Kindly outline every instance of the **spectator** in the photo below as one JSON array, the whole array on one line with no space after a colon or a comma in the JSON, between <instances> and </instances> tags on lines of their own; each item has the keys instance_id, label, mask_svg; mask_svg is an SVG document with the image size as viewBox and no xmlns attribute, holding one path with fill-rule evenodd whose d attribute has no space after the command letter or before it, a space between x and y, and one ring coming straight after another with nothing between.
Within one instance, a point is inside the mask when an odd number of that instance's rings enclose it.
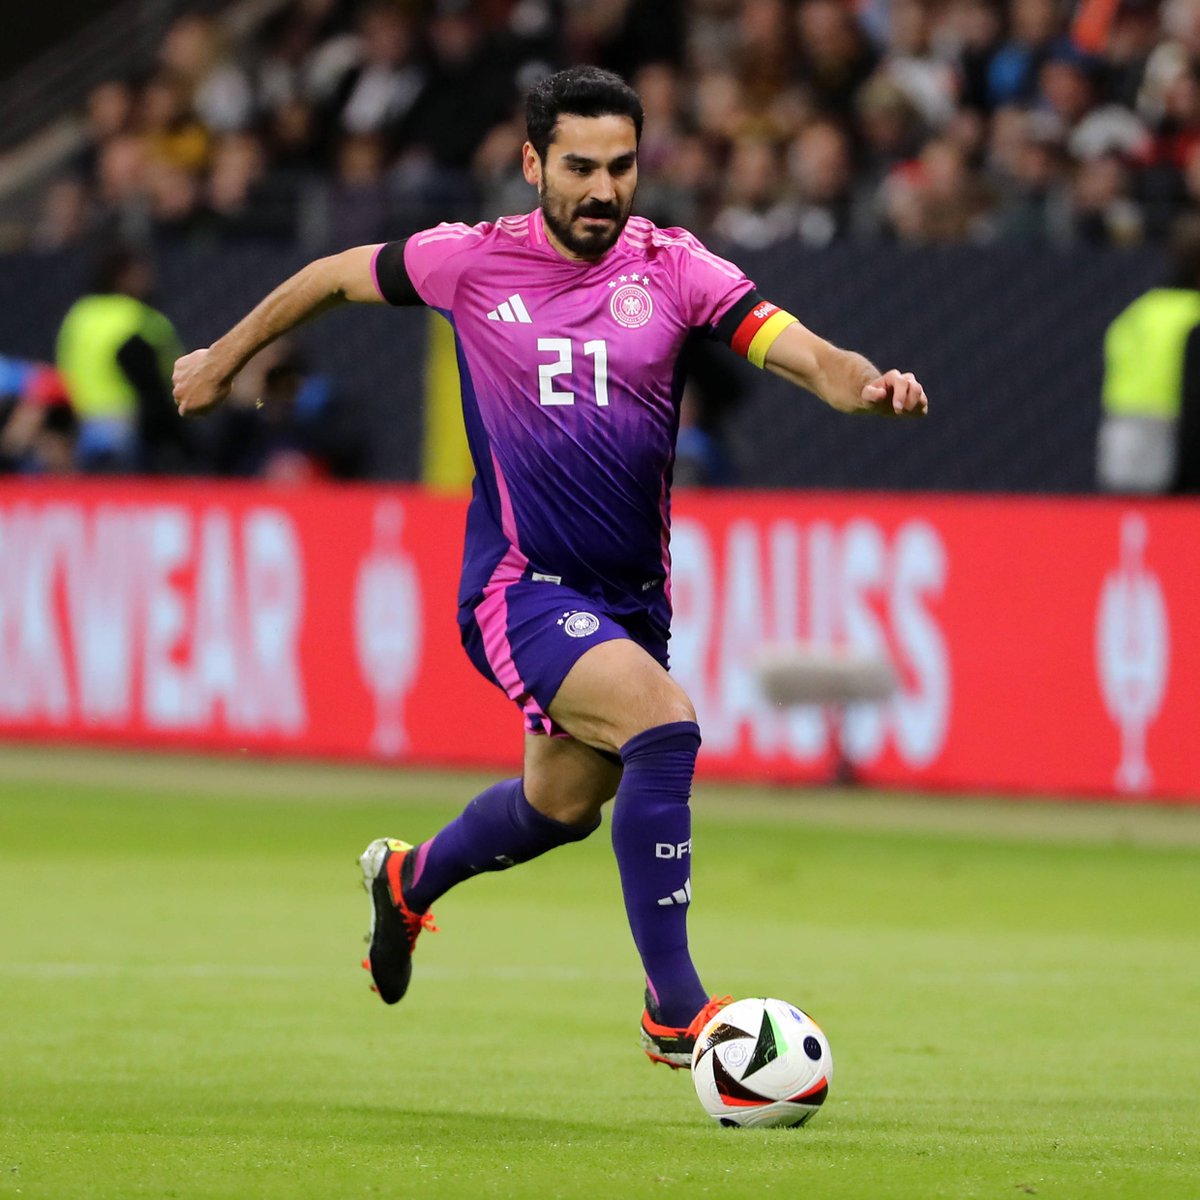
<instances>
[{"instance_id":1,"label":"spectator","mask_svg":"<svg viewBox=\"0 0 1200 1200\"><path fill-rule=\"evenodd\" d=\"M762 137L745 137L734 143L727 175L725 201L713 220L713 232L726 243L743 250L761 250L795 236L798 228L798 206L786 193L781 151L777 144Z\"/></svg>"},{"instance_id":2,"label":"spectator","mask_svg":"<svg viewBox=\"0 0 1200 1200\"><path fill-rule=\"evenodd\" d=\"M145 168L142 220L135 240L163 244L187 241L212 233L213 227L211 216L204 203L204 182L200 175L176 163L153 161Z\"/></svg>"},{"instance_id":3,"label":"spectator","mask_svg":"<svg viewBox=\"0 0 1200 1200\"><path fill-rule=\"evenodd\" d=\"M62 378L56 369L48 364L0 356L0 471L15 471L25 473L64 473L72 469L73 441L76 425Z\"/></svg>"},{"instance_id":4,"label":"spectator","mask_svg":"<svg viewBox=\"0 0 1200 1200\"><path fill-rule=\"evenodd\" d=\"M239 373L228 400L209 431L212 436L208 446L209 464L218 474L243 478L256 477L279 483L304 483L327 477L350 478L363 474L364 443L347 410L337 403L330 379L308 371L291 338L281 338L264 349Z\"/></svg>"},{"instance_id":5,"label":"spectator","mask_svg":"<svg viewBox=\"0 0 1200 1200\"><path fill-rule=\"evenodd\" d=\"M215 145L207 187L207 208L220 233L229 236L291 241L295 238L297 200L294 188L284 174L268 174L266 155L262 140L256 133L244 132L225 135Z\"/></svg>"},{"instance_id":6,"label":"spectator","mask_svg":"<svg viewBox=\"0 0 1200 1200\"><path fill-rule=\"evenodd\" d=\"M896 170L885 185L886 212L892 231L899 240L921 244L935 244L986 240L991 234L990 211L991 199L984 184L973 172L961 147L950 138L940 137L928 143L915 161Z\"/></svg>"},{"instance_id":7,"label":"spectator","mask_svg":"<svg viewBox=\"0 0 1200 1200\"><path fill-rule=\"evenodd\" d=\"M323 139L327 152L331 152L344 134L391 134L408 117L427 80L427 74L418 57L416 35L411 19L396 5L383 0L365 6L358 19L357 60L345 70L323 106Z\"/></svg>"},{"instance_id":8,"label":"spectator","mask_svg":"<svg viewBox=\"0 0 1200 1200\"><path fill-rule=\"evenodd\" d=\"M891 81L883 77L876 77L869 81L857 98L857 127L861 135L862 147L860 172L863 183L870 192L878 192L885 181L896 168L916 157L927 133L918 111L906 95Z\"/></svg>"},{"instance_id":9,"label":"spectator","mask_svg":"<svg viewBox=\"0 0 1200 1200\"><path fill-rule=\"evenodd\" d=\"M1161 30L1163 37L1148 55L1137 97L1137 111L1147 121L1156 126L1164 114L1164 96L1174 81L1194 64L1200 63L1200 7L1191 0L1169 0L1161 7Z\"/></svg>"},{"instance_id":10,"label":"spectator","mask_svg":"<svg viewBox=\"0 0 1200 1200\"><path fill-rule=\"evenodd\" d=\"M693 95L694 118L700 133L712 144L719 146L732 140L746 121L746 108L737 76L725 66L715 66L703 72L696 82Z\"/></svg>"},{"instance_id":11,"label":"spectator","mask_svg":"<svg viewBox=\"0 0 1200 1200\"><path fill-rule=\"evenodd\" d=\"M180 82L185 91L189 107L206 129L217 135L240 131L248 127L254 115L254 97L247 74L232 60L221 28L211 16L192 12L178 18L168 30L160 51L160 61L165 74Z\"/></svg>"},{"instance_id":12,"label":"spectator","mask_svg":"<svg viewBox=\"0 0 1200 1200\"><path fill-rule=\"evenodd\" d=\"M317 117L312 106L299 96L285 102L264 117L262 129L273 170L292 179L319 177L319 170L314 158L318 137Z\"/></svg>"},{"instance_id":13,"label":"spectator","mask_svg":"<svg viewBox=\"0 0 1200 1200\"><path fill-rule=\"evenodd\" d=\"M252 75L255 104L260 113L272 113L291 101L313 102L328 96L348 69L361 60L362 48L360 40L348 28L349 0L294 0L265 21L255 41Z\"/></svg>"},{"instance_id":14,"label":"spectator","mask_svg":"<svg viewBox=\"0 0 1200 1200\"><path fill-rule=\"evenodd\" d=\"M1075 129L1093 107L1096 101L1095 88L1096 65L1067 44L1048 52L1038 70L1036 104L1055 116L1063 129L1069 132Z\"/></svg>"},{"instance_id":15,"label":"spectator","mask_svg":"<svg viewBox=\"0 0 1200 1200\"><path fill-rule=\"evenodd\" d=\"M210 134L191 109L186 86L181 79L166 73L159 73L149 80L143 90L138 110L137 124L148 161L164 163L198 174L207 164L210 150Z\"/></svg>"},{"instance_id":16,"label":"spectator","mask_svg":"<svg viewBox=\"0 0 1200 1200\"><path fill-rule=\"evenodd\" d=\"M431 63L429 76L400 128L399 137L405 153L425 159L446 173L465 173L492 126L509 114L516 99L511 78L495 40L490 37L470 0L438 0L428 30Z\"/></svg>"},{"instance_id":17,"label":"spectator","mask_svg":"<svg viewBox=\"0 0 1200 1200\"><path fill-rule=\"evenodd\" d=\"M774 100L789 84L795 54L794 27L788 5L781 0L746 0L739 13L736 61L740 92L749 108L758 111L768 109Z\"/></svg>"},{"instance_id":18,"label":"spectator","mask_svg":"<svg viewBox=\"0 0 1200 1200\"><path fill-rule=\"evenodd\" d=\"M639 185L639 206L641 211L662 227L678 226L710 228L719 197L721 173L712 144L695 131L682 135L675 143L663 171L647 185Z\"/></svg>"},{"instance_id":19,"label":"spectator","mask_svg":"<svg viewBox=\"0 0 1200 1200\"><path fill-rule=\"evenodd\" d=\"M1016 107L1004 107L994 114L988 160L989 177L998 197L995 222L998 235L1011 241L1062 244L1070 240L1071 220L1068 192L1069 164L1061 128L1056 118L1046 113L1032 113Z\"/></svg>"},{"instance_id":20,"label":"spectator","mask_svg":"<svg viewBox=\"0 0 1200 1200\"><path fill-rule=\"evenodd\" d=\"M39 215L31 233L31 247L40 251L53 251L79 243L88 231L92 215L89 189L86 181L79 174L71 173L58 178L49 184L41 199Z\"/></svg>"},{"instance_id":21,"label":"spectator","mask_svg":"<svg viewBox=\"0 0 1200 1200\"><path fill-rule=\"evenodd\" d=\"M987 100L989 107L1011 104L1027 104L1033 101L1037 92L1039 69L1054 48L1066 46L1061 20L1054 0L1012 0L1010 12L1011 29L1009 37L997 50L989 63Z\"/></svg>"},{"instance_id":22,"label":"spectator","mask_svg":"<svg viewBox=\"0 0 1200 1200\"><path fill-rule=\"evenodd\" d=\"M642 98L644 115L643 129L638 151L639 183L642 187L665 172L683 133L682 103L681 99L682 83L676 70L669 62L655 62L642 67L633 81L635 88Z\"/></svg>"},{"instance_id":23,"label":"spectator","mask_svg":"<svg viewBox=\"0 0 1200 1200\"><path fill-rule=\"evenodd\" d=\"M819 111L834 115L848 115L852 110L856 92L870 76L876 65L878 57L852 15L852 10L838 0L802 0L797 12L799 78Z\"/></svg>"},{"instance_id":24,"label":"spectator","mask_svg":"<svg viewBox=\"0 0 1200 1200\"><path fill-rule=\"evenodd\" d=\"M636 77L635 86L642 98L645 116L639 151L639 210L661 226L709 226L709 206L718 186L711 144L696 132L693 122L684 110L685 83L671 63L659 62L645 65Z\"/></svg>"},{"instance_id":25,"label":"spectator","mask_svg":"<svg viewBox=\"0 0 1200 1200\"><path fill-rule=\"evenodd\" d=\"M112 140L134 132L138 100L137 92L127 80L106 80L90 90L86 100L86 143L75 164L76 169L83 178L94 181L98 173L99 161L104 149Z\"/></svg>"},{"instance_id":26,"label":"spectator","mask_svg":"<svg viewBox=\"0 0 1200 1200\"><path fill-rule=\"evenodd\" d=\"M943 131L956 114L958 82L952 66L932 51L933 13L925 0L891 0L889 13L890 27L889 46L875 73L888 78L920 114L927 127Z\"/></svg>"},{"instance_id":27,"label":"spectator","mask_svg":"<svg viewBox=\"0 0 1200 1200\"><path fill-rule=\"evenodd\" d=\"M603 63L627 78L632 78L643 65L650 62L678 62L686 40L685 5L682 0L624 0L624 4L614 4L613 8L623 8L622 16L602 54Z\"/></svg>"},{"instance_id":28,"label":"spectator","mask_svg":"<svg viewBox=\"0 0 1200 1200\"><path fill-rule=\"evenodd\" d=\"M850 140L843 127L833 120L821 119L809 124L795 139L789 154L789 171L800 201L796 219L796 231L804 245L820 247L848 239L859 221L854 192L854 165Z\"/></svg>"},{"instance_id":29,"label":"spectator","mask_svg":"<svg viewBox=\"0 0 1200 1200\"><path fill-rule=\"evenodd\" d=\"M154 284L153 266L144 254L122 246L108 251L100 261L93 290L73 304L63 320L57 338L57 362L80 427L76 453L77 466L86 471L177 471L187 465L190 455L183 424L178 421L171 398L170 374L181 347L169 319L146 303Z\"/></svg>"},{"instance_id":30,"label":"spectator","mask_svg":"<svg viewBox=\"0 0 1200 1200\"><path fill-rule=\"evenodd\" d=\"M1200 492L1200 218L1192 213L1175 225L1171 242L1174 276L1165 287L1155 287L1133 301L1109 324L1104 343L1103 411L1098 440L1097 477L1101 489L1122 493Z\"/></svg>"},{"instance_id":31,"label":"spectator","mask_svg":"<svg viewBox=\"0 0 1200 1200\"><path fill-rule=\"evenodd\" d=\"M338 148L334 177L327 190L329 245L337 247L386 241L390 208L388 188L384 172L384 147L381 135L360 134L345 136Z\"/></svg>"},{"instance_id":32,"label":"spectator","mask_svg":"<svg viewBox=\"0 0 1200 1200\"><path fill-rule=\"evenodd\" d=\"M476 152L472 162L472 175L480 195L480 216L486 220L492 220L507 213L518 212L530 202L529 184L525 181L520 165L520 151L525 139L524 121L515 117L494 126Z\"/></svg>"},{"instance_id":33,"label":"spectator","mask_svg":"<svg viewBox=\"0 0 1200 1200\"><path fill-rule=\"evenodd\" d=\"M147 216L149 171L145 143L135 132L117 134L100 147L96 167L96 232L99 239L117 241L141 241L148 236Z\"/></svg>"},{"instance_id":34,"label":"spectator","mask_svg":"<svg viewBox=\"0 0 1200 1200\"><path fill-rule=\"evenodd\" d=\"M564 46L571 61L597 63L630 78L647 62L676 61L686 42L682 0L609 0L602 4L567 3L564 7Z\"/></svg>"},{"instance_id":35,"label":"spectator","mask_svg":"<svg viewBox=\"0 0 1200 1200\"><path fill-rule=\"evenodd\" d=\"M1106 41L1101 47L1089 48L1102 53L1105 78L1105 94L1108 99L1131 111L1135 110L1151 56L1159 38L1158 0L1119 0Z\"/></svg>"},{"instance_id":36,"label":"spectator","mask_svg":"<svg viewBox=\"0 0 1200 1200\"><path fill-rule=\"evenodd\" d=\"M102 82L90 91L87 98L87 115L89 138L94 145L101 145L110 138L130 131L134 126L137 96L134 88L129 81L112 79Z\"/></svg>"},{"instance_id":37,"label":"spectator","mask_svg":"<svg viewBox=\"0 0 1200 1200\"><path fill-rule=\"evenodd\" d=\"M953 66L958 80L958 101L960 108L985 114L992 109L988 83L991 62L1000 44L1001 28L999 5L986 0L951 0L943 9L932 33L932 41L939 54Z\"/></svg>"},{"instance_id":38,"label":"spectator","mask_svg":"<svg viewBox=\"0 0 1200 1200\"><path fill-rule=\"evenodd\" d=\"M1144 229L1142 215L1132 195L1131 173L1127 165L1116 155L1107 154L1079 162L1076 168L1070 191L1071 219L1074 240L1080 243L1101 246L1129 246L1142 241Z\"/></svg>"}]
</instances>

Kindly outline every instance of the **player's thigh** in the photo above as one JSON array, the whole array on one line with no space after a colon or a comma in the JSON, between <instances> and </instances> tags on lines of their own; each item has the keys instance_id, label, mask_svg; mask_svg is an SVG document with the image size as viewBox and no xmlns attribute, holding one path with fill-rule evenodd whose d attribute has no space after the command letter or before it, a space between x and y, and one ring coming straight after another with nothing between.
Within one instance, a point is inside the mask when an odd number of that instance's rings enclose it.
<instances>
[{"instance_id":1,"label":"player's thigh","mask_svg":"<svg viewBox=\"0 0 1200 1200\"><path fill-rule=\"evenodd\" d=\"M618 637L592 647L573 664L549 707L549 716L575 739L601 750L615 754L633 736L657 726L678 721L696 721L695 711L685 692L650 654L633 640Z\"/></svg>"},{"instance_id":2,"label":"player's thigh","mask_svg":"<svg viewBox=\"0 0 1200 1200\"><path fill-rule=\"evenodd\" d=\"M555 737L529 733L525 739L523 779L525 795L531 805L546 816L568 824L585 824L595 820L602 806L615 795L621 776L620 764L572 737Z\"/></svg>"}]
</instances>

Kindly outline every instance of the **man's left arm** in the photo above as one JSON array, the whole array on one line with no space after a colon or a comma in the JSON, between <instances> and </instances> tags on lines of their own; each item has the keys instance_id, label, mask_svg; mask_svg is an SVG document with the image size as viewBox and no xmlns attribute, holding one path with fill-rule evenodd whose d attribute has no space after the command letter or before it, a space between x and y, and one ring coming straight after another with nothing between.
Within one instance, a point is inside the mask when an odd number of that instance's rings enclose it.
<instances>
[{"instance_id":1,"label":"man's left arm","mask_svg":"<svg viewBox=\"0 0 1200 1200\"><path fill-rule=\"evenodd\" d=\"M867 412L905 416L925 415L929 405L922 386L912 374L894 369L882 372L861 354L839 348L809 330L794 317L751 289L728 309L713 329L713 334L750 362L810 391L839 412Z\"/></svg>"},{"instance_id":2,"label":"man's left arm","mask_svg":"<svg viewBox=\"0 0 1200 1200\"><path fill-rule=\"evenodd\" d=\"M795 320L782 330L765 353L763 365L773 373L813 393L836 410L847 413L866 412L899 416L922 416L928 413L928 401L922 386L912 373L891 369L883 373L862 355L836 347Z\"/></svg>"}]
</instances>

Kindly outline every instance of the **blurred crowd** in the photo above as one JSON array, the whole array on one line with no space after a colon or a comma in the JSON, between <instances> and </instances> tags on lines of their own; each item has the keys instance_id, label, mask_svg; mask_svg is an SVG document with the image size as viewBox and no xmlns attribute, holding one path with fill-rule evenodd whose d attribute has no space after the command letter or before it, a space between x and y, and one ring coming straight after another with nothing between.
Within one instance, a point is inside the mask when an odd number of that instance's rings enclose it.
<instances>
[{"instance_id":1,"label":"blurred crowd","mask_svg":"<svg viewBox=\"0 0 1200 1200\"><path fill-rule=\"evenodd\" d=\"M356 478L365 474L366 439L358 406L339 395L331 379L310 369L292 338L278 339L252 359L236 377L229 399L214 416L200 423L179 420L171 394L172 367L183 349L171 320L154 306L155 272L152 255L136 247L113 245L97 259L90 288L68 309L57 332L54 363L0 355L0 474L204 474L296 484L326 478Z\"/></svg>"},{"instance_id":2,"label":"blurred crowd","mask_svg":"<svg viewBox=\"0 0 1200 1200\"><path fill-rule=\"evenodd\" d=\"M361 474L364 439L328 380L311 372L286 342L246 370L220 420L196 426L173 419L168 368L178 345L168 318L154 311L145 274L158 248L252 237L316 252L400 236L440 220L477 220L529 209L536 201L520 172L524 92L539 77L568 63L597 62L631 79L645 103L638 210L662 225L685 225L733 255L786 242L818 248L853 239L924 245L1006 240L1055 246L1165 243L1180 221L1200 213L1200 0L450 0L289 0L236 43L216 15L177 17L142 75L107 80L88 95L85 146L47 185L27 242L34 250L141 246L101 266L92 290L63 320L54 364L0 359L0 470L209 472L293 479ZM720 483L734 478L721 438L723 418L737 401L739 382L705 361L692 367L680 438L680 481ZM108 375L102 396L91 371L71 372L85 341Z\"/></svg>"},{"instance_id":3,"label":"blurred crowd","mask_svg":"<svg viewBox=\"0 0 1200 1200\"><path fill-rule=\"evenodd\" d=\"M167 32L152 68L139 78L108 80L88 97L86 150L47 187L32 244L49 249L110 233L140 240L256 237L298 241L310 250L376 240L444 219L480 219L533 206L519 171L522 92L539 75L572 62L595 62L619 71L638 87L646 108L639 210L662 224L681 224L735 247L759 248L792 239L817 247L854 237L924 244L1020 239L1055 244L1125 245L1163 239L1175 215L1200 205L1200 0L527 0L291 0L242 43L230 44L218 18L184 15Z\"/></svg>"}]
</instances>

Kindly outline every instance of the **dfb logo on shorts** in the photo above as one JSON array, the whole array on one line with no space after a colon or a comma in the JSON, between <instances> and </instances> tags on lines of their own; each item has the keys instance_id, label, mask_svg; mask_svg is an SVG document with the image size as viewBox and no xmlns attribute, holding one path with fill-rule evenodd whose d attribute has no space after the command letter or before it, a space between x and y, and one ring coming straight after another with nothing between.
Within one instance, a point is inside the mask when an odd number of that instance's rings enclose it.
<instances>
[{"instance_id":1,"label":"dfb logo on shorts","mask_svg":"<svg viewBox=\"0 0 1200 1200\"><path fill-rule=\"evenodd\" d=\"M584 638L593 634L600 628L600 621L594 614L584 611L565 612L556 624L563 627L568 636L575 638Z\"/></svg>"}]
</instances>

